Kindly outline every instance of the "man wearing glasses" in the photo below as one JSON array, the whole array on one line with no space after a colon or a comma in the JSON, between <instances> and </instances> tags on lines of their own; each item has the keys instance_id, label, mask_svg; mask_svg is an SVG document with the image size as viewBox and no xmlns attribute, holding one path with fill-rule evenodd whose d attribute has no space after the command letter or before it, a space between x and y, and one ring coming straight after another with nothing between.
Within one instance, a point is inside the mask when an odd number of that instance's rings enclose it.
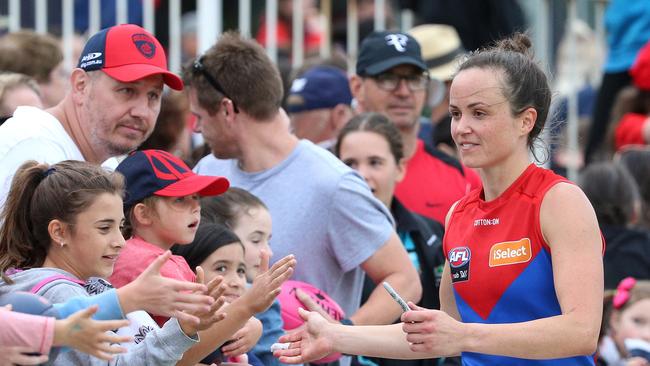
<instances>
[{"instance_id":1,"label":"man wearing glasses","mask_svg":"<svg viewBox=\"0 0 650 366\"><path fill-rule=\"evenodd\" d=\"M480 186L480 179L475 172L462 166L459 161L418 139L419 120L425 101L429 82L428 67L422 59L420 45L411 35L397 32L373 32L364 39L361 45L356 67L356 74L350 78L350 87L359 112L376 112L386 114L400 130L404 145L404 152L408 162L406 175L396 188L395 195L410 210L443 223L450 206L472 189Z\"/></svg>"}]
</instances>

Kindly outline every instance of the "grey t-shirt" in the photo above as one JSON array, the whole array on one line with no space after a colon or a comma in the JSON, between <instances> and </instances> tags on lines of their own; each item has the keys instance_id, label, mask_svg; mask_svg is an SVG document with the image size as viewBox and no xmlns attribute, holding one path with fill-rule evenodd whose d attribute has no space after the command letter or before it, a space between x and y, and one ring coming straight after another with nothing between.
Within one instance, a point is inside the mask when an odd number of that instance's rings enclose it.
<instances>
[{"instance_id":1,"label":"grey t-shirt","mask_svg":"<svg viewBox=\"0 0 650 366\"><path fill-rule=\"evenodd\" d=\"M104 361L79 351L73 350L66 352L52 354L47 365L82 365L86 366L101 365L175 365L186 350L197 344L199 338L191 339L183 333L177 321L173 318L162 327L147 334L143 341L129 349L127 353L115 356L111 362ZM10 276L15 284L9 285L0 279L0 295L13 291L29 291L43 280L53 276L64 276L76 280L75 276L63 270L54 268L36 268L19 272ZM62 303L75 296L89 296L82 285L67 280L54 280L41 287L36 293L54 303Z\"/></svg>"},{"instance_id":2,"label":"grey t-shirt","mask_svg":"<svg viewBox=\"0 0 650 366\"><path fill-rule=\"evenodd\" d=\"M306 140L302 140L287 158L273 168L261 172L249 173L240 170L236 160L218 160L211 155L203 158L195 168L196 172L205 175L220 175L228 178L232 186L246 189L260 198L269 208L273 222L273 232L271 247L274 253L273 260L277 260L288 254L295 254L297 261L297 267L292 279L308 282L329 294L342 308L349 317L359 308L364 274L359 266L385 244L394 230L392 217L383 204L375 198L365 182L360 176L330 153Z\"/></svg>"}]
</instances>

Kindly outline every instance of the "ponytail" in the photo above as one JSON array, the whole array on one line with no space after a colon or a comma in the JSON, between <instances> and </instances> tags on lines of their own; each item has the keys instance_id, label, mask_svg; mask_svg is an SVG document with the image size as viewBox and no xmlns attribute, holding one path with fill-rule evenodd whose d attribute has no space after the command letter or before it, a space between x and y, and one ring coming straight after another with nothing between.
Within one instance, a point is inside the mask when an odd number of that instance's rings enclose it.
<instances>
[{"instance_id":1,"label":"ponytail","mask_svg":"<svg viewBox=\"0 0 650 366\"><path fill-rule=\"evenodd\" d=\"M6 282L5 272L9 269L25 266L28 261L38 266L42 265L47 253L47 246L42 244L49 241L49 235L46 227L34 227L32 222L31 203L38 186L46 177L49 166L45 164L39 164L34 161L28 161L19 168L13 178L8 196L0 218L0 222L3 222L0 232L0 270Z\"/></svg>"}]
</instances>

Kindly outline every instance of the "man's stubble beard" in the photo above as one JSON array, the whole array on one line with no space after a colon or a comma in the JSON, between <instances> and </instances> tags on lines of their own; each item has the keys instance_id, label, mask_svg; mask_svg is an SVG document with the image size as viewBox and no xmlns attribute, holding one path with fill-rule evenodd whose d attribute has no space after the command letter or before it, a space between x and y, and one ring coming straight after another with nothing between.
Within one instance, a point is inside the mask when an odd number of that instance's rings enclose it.
<instances>
[{"instance_id":1,"label":"man's stubble beard","mask_svg":"<svg viewBox=\"0 0 650 366\"><path fill-rule=\"evenodd\" d=\"M110 130L106 129L106 124L103 120L99 120L99 125L92 130L90 136L90 142L97 154L101 156L105 160L109 158L124 155L135 150L152 134L153 130L149 131L139 143L127 146L115 144L109 139L101 136L110 136L111 132Z\"/></svg>"}]
</instances>

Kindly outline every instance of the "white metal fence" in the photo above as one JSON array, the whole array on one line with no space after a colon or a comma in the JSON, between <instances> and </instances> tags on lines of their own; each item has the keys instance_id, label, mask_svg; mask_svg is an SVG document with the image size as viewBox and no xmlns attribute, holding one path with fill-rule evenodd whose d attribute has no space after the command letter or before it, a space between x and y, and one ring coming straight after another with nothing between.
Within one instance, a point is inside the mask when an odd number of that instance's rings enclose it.
<instances>
[{"instance_id":1,"label":"white metal fence","mask_svg":"<svg viewBox=\"0 0 650 366\"><path fill-rule=\"evenodd\" d=\"M552 31L552 17L549 11L552 0L520 0L523 9L527 13L531 32L533 36L538 56L543 60L547 60L551 44L549 35ZM198 23L199 53L211 46L216 38L223 30L223 0L196 0ZM167 3L169 15L166 27L169 32L169 57L172 70L178 70L180 66L180 32L182 0L159 0ZM298 66L302 64L304 57L303 45L302 0L293 0L292 49L294 51L292 60L294 65ZM357 0L347 0L347 34L348 54L353 60L356 53L356 47L359 41ZM319 0L319 6L324 37L320 51L321 57L329 57L332 47L331 32L332 0ZM0 15L0 27L10 32L23 28L20 15L22 6L25 2L18 0L5 0L8 4L8 12ZM565 0L569 9L588 6L595 9L596 15L594 25L598 34L603 35L602 12L608 0ZM64 44L70 44L65 40L73 38L74 0L61 0L62 27ZM252 0L238 0L238 29L242 34L250 36L253 22L258 21L251 18L251 8ZM48 32L47 14L51 7L49 0L34 0L34 30L43 33ZM100 0L87 0L89 11L88 17L89 21L88 33L93 34L100 29L101 11ZM143 15L141 25L156 35L154 17L156 0L141 0ZM386 28L386 0L374 0L374 28L379 31ZM273 29L277 26L278 0L265 0L264 5L267 30ZM399 28L404 31L412 28L414 16L410 10L396 9ZM126 23L128 18L127 0L115 0L116 23ZM266 46L271 59L277 60L277 41L274 32L269 32ZM577 12L572 12L570 17L578 17ZM71 50L64 46L66 53L71 54Z\"/></svg>"},{"instance_id":2,"label":"white metal fence","mask_svg":"<svg viewBox=\"0 0 650 366\"><path fill-rule=\"evenodd\" d=\"M553 22L551 11L552 0L519 0L526 13L537 55L543 63L551 64L552 46L551 38ZM196 0L198 48L196 52L202 52L211 46L223 29L223 0ZM166 26L169 34L168 49L169 68L173 71L179 71L181 66L181 0L159 0L168 2L169 16ZM64 55L64 64L71 69L77 60L73 60L74 14L74 0L61 0L61 26ZM304 62L303 0L293 0L292 47L292 67L300 67ZM579 17L579 9L589 8L595 15L593 25L600 38L604 36L602 19L607 0L565 0L568 11L567 24ZM358 7L357 0L347 0L347 50L349 71L353 72L359 43L358 22ZM277 25L278 0L265 0L265 15L267 31L266 48L271 60L278 61L278 48L275 30ZM324 37L319 49L320 57L328 58L332 51L331 27L332 21L332 0L319 0L320 19ZM0 15L0 27L10 32L21 29L21 5L26 4L19 0L8 0L8 12ZM577 100L577 90L568 96L569 113L568 117L569 149L577 151L578 147ZM256 21L251 14L252 0L238 0L238 29L242 34L250 36L252 31L251 25ZM49 0L34 0L34 29L38 32L48 32L48 11L52 10ZM87 0L89 9L88 20L88 33L92 34L99 31L102 17L99 0ZM142 0L142 26L156 35L155 22L155 0ZM374 0L374 29L379 30L386 29L386 0ZM413 25L414 16L410 10L396 9L398 23L401 30L409 30ZM128 18L127 0L115 0L115 16L117 23L126 23ZM575 178L576 170L570 170L570 178Z\"/></svg>"}]
</instances>

